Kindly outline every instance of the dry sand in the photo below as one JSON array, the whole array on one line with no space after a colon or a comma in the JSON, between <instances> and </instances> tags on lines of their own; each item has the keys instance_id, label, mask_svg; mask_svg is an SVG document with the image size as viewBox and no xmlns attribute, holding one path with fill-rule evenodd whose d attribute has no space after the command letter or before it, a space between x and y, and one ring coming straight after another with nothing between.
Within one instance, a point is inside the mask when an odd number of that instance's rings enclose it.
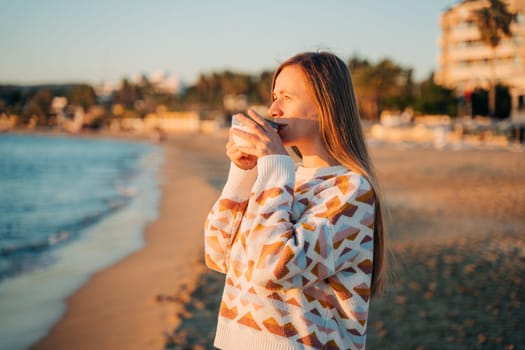
<instances>
[{"instance_id":1,"label":"dry sand","mask_svg":"<svg viewBox=\"0 0 525 350\"><path fill-rule=\"evenodd\" d=\"M373 300L370 317L368 349L443 349L486 348L518 349L525 346L523 327L525 320L525 154L502 151L469 151L449 152L415 149L398 149L382 146L372 150L384 196L389 207L390 247L396 259L391 269L394 275L387 295ZM219 299L222 290L223 276L205 269L202 260L202 226L206 214L224 182L228 164L224 154L224 135L180 137L166 142L166 163L161 171L164 181L159 220L148 226L146 247L117 264L97 274L68 301L69 308L64 318L34 349L210 349L212 343Z\"/></svg>"},{"instance_id":2,"label":"dry sand","mask_svg":"<svg viewBox=\"0 0 525 350\"><path fill-rule=\"evenodd\" d=\"M390 270L392 275L386 295L372 299L369 323L368 349L521 349L525 347L525 240L525 154L505 151L465 151L449 152L426 149L399 149L384 146L372 148L372 154L389 212L390 246L394 257ZM184 310L178 314L184 319L166 340L166 349L211 349L223 280L221 275L207 270L189 296L185 290ZM176 289L172 295L182 295Z\"/></svg>"}]
</instances>

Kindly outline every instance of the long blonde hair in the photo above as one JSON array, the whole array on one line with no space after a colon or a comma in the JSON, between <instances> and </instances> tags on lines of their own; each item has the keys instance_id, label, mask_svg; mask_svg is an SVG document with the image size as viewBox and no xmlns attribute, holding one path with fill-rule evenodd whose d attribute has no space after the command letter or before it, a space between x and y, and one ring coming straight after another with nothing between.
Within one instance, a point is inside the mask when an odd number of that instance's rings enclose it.
<instances>
[{"instance_id":1,"label":"long blonde hair","mask_svg":"<svg viewBox=\"0 0 525 350\"><path fill-rule=\"evenodd\" d=\"M273 91L277 77L284 67L295 65L302 69L308 86L318 108L320 133L325 146L330 155L342 165L366 178L372 186L375 196L374 243L371 294L375 295L383 290L384 283L385 251L385 245L383 215L380 194L375 178L374 170L367 149L361 123L351 75L345 63L335 55L327 52L306 52L295 55L284 62L276 69L273 79L272 86Z\"/></svg>"}]
</instances>

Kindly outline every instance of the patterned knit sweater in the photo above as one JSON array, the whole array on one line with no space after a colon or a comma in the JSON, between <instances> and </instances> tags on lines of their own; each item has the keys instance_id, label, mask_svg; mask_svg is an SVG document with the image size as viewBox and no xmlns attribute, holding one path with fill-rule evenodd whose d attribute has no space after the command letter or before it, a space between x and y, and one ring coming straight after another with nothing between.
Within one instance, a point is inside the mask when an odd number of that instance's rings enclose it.
<instances>
[{"instance_id":1,"label":"patterned knit sweater","mask_svg":"<svg viewBox=\"0 0 525 350\"><path fill-rule=\"evenodd\" d=\"M374 194L369 183L361 176L341 166L314 169L297 166L288 155L271 155L259 158L257 168L247 171L241 170L232 163L227 181L221 195L208 215L205 226L205 256L207 267L226 274L226 280L220 307L215 346L222 349L364 349L370 296L373 243Z\"/></svg>"}]
</instances>

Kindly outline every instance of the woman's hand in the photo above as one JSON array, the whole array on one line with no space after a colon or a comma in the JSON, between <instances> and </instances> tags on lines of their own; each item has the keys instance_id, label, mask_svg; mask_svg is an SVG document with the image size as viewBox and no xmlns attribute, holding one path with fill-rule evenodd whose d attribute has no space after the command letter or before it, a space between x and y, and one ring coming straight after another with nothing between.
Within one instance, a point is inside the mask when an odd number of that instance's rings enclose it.
<instances>
[{"instance_id":1,"label":"woman's hand","mask_svg":"<svg viewBox=\"0 0 525 350\"><path fill-rule=\"evenodd\" d=\"M231 128L230 133L230 139L228 144L232 143L233 135L242 138L247 141L250 145L235 146L238 152L242 153L249 158L253 159L247 156L255 157L255 159L268 155L275 154L288 154L283 144L277 131L266 121L252 109L247 112L251 119L242 114L236 115L239 119L250 131L246 131L235 128ZM234 151L231 155L236 155ZM227 152L228 156L233 160ZM254 165L256 165L256 160Z\"/></svg>"},{"instance_id":2,"label":"woman's hand","mask_svg":"<svg viewBox=\"0 0 525 350\"><path fill-rule=\"evenodd\" d=\"M228 142L226 146L226 153L230 160L235 164L241 169L245 170L249 170L253 168L257 165L257 157L253 155L248 154L241 152L233 140L232 134L233 128L230 131L229 138Z\"/></svg>"}]
</instances>

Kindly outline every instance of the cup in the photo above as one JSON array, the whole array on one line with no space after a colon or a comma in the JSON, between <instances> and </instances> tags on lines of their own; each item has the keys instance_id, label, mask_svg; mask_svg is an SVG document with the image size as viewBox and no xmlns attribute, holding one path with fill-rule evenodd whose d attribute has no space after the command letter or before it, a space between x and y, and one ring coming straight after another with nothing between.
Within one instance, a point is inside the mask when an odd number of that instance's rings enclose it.
<instances>
[{"instance_id":1,"label":"cup","mask_svg":"<svg viewBox=\"0 0 525 350\"><path fill-rule=\"evenodd\" d=\"M238 118L238 114L234 114L232 117L232 121L231 122L232 128L236 128L247 132L251 132L251 130ZM234 143L238 146L251 146L251 143L245 139L235 135L233 135L233 139ZM266 120L277 132L279 129L282 125L279 124L271 120L265 118L265 122Z\"/></svg>"},{"instance_id":2,"label":"cup","mask_svg":"<svg viewBox=\"0 0 525 350\"><path fill-rule=\"evenodd\" d=\"M233 129L234 128L242 130L250 133L250 129L238 118L238 114L232 115L232 119L231 123ZM238 146L244 146L246 147L251 146L251 143L245 139L236 135L233 135L233 139L234 143Z\"/></svg>"}]
</instances>

